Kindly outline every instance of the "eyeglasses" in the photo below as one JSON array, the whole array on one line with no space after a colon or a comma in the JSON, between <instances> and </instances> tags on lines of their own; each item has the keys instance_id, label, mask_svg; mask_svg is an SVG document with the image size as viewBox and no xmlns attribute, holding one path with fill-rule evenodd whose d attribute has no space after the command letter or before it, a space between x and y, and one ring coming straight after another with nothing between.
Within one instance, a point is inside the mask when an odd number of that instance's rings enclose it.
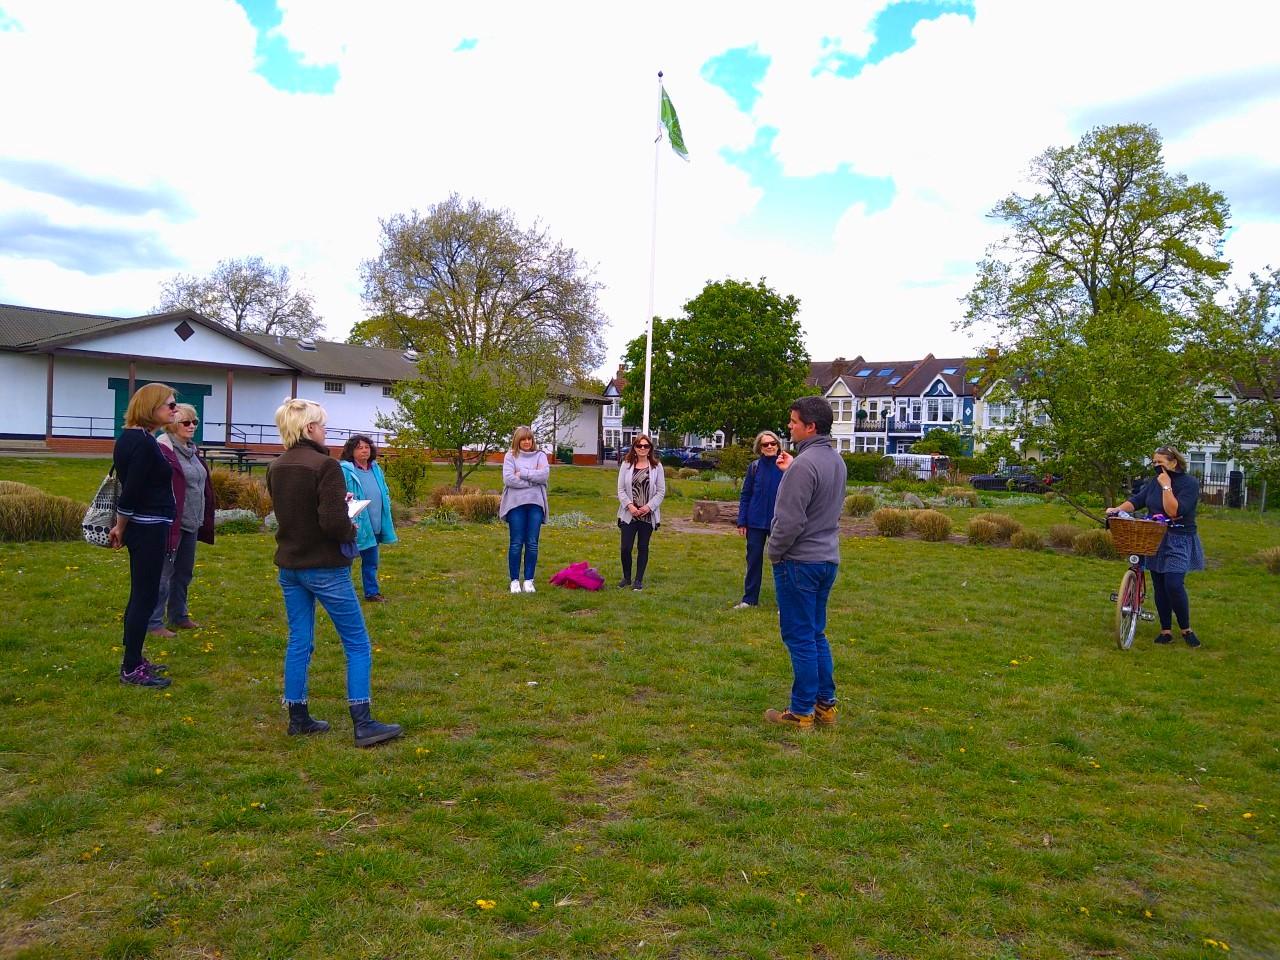
<instances>
[{"instance_id":1,"label":"eyeglasses","mask_svg":"<svg viewBox=\"0 0 1280 960\"><path fill-rule=\"evenodd\" d=\"M193 427L198 426L200 421L198 420L183 420L178 422L181 426Z\"/></svg>"},{"instance_id":2,"label":"eyeglasses","mask_svg":"<svg viewBox=\"0 0 1280 960\"><path fill-rule=\"evenodd\" d=\"M635 449L651 449L651 444L647 443L638 443L634 445Z\"/></svg>"}]
</instances>

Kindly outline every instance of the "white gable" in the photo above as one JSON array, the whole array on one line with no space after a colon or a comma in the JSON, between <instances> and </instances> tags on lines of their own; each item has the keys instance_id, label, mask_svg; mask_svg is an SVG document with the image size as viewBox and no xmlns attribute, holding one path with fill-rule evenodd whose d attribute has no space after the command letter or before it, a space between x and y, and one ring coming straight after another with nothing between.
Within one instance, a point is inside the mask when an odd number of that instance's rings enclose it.
<instances>
[{"instance_id":1,"label":"white gable","mask_svg":"<svg viewBox=\"0 0 1280 960\"><path fill-rule=\"evenodd\" d=\"M838 378L828 389L826 393L826 397L849 397L853 395L844 382L842 378Z\"/></svg>"},{"instance_id":2,"label":"white gable","mask_svg":"<svg viewBox=\"0 0 1280 960\"><path fill-rule=\"evenodd\" d=\"M242 367L284 368L285 364L204 325L187 322L185 326L193 332L185 341L175 330L185 321L170 321L162 323L113 333L100 334L67 345L69 349L145 359L184 360Z\"/></svg>"}]
</instances>

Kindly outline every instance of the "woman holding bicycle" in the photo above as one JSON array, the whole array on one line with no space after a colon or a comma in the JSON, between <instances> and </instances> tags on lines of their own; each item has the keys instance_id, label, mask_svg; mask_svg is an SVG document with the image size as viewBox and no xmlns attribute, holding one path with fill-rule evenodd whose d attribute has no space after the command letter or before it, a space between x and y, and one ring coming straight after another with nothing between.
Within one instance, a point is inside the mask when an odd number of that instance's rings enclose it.
<instances>
[{"instance_id":1,"label":"woman holding bicycle","mask_svg":"<svg viewBox=\"0 0 1280 960\"><path fill-rule=\"evenodd\" d=\"M1142 482L1128 500L1106 511L1107 515L1146 510L1149 516L1164 515L1169 521L1167 531L1156 554L1148 561L1161 628L1155 643L1166 644L1173 642L1172 619L1176 616L1184 641L1191 647L1200 647L1200 642L1190 625L1189 601L1184 582L1186 573L1205 569L1205 559L1195 520L1199 496L1199 481L1187 471L1187 462L1182 453L1172 446L1162 446L1153 453L1152 462L1156 470L1154 476Z\"/></svg>"}]
</instances>

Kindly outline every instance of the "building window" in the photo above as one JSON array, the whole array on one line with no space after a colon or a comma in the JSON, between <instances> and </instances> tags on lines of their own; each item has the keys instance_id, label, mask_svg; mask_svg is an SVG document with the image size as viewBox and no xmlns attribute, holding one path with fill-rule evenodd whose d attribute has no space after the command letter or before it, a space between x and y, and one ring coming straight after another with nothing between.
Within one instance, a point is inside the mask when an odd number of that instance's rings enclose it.
<instances>
[{"instance_id":1,"label":"building window","mask_svg":"<svg viewBox=\"0 0 1280 960\"><path fill-rule=\"evenodd\" d=\"M324 381L324 392L327 394L345 394L345 382L339 381Z\"/></svg>"},{"instance_id":2,"label":"building window","mask_svg":"<svg viewBox=\"0 0 1280 960\"><path fill-rule=\"evenodd\" d=\"M833 419L837 422L850 422L853 418L853 399L834 399L830 401L833 412Z\"/></svg>"},{"instance_id":3,"label":"building window","mask_svg":"<svg viewBox=\"0 0 1280 960\"><path fill-rule=\"evenodd\" d=\"M953 422L955 418L955 401L950 399L941 400L941 418L942 422Z\"/></svg>"},{"instance_id":4,"label":"building window","mask_svg":"<svg viewBox=\"0 0 1280 960\"><path fill-rule=\"evenodd\" d=\"M382 396L385 398L393 398L393 387L389 385L384 385L382 388Z\"/></svg>"},{"instance_id":5,"label":"building window","mask_svg":"<svg viewBox=\"0 0 1280 960\"><path fill-rule=\"evenodd\" d=\"M616 399L605 405L603 415L612 418L620 417L622 412L620 402Z\"/></svg>"},{"instance_id":6,"label":"building window","mask_svg":"<svg viewBox=\"0 0 1280 960\"><path fill-rule=\"evenodd\" d=\"M911 402L911 421L919 423L922 419L922 415L923 405L921 399L913 399Z\"/></svg>"},{"instance_id":7,"label":"building window","mask_svg":"<svg viewBox=\"0 0 1280 960\"><path fill-rule=\"evenodd\" d=\"M926 422L940 422L940 400L933 398L927 400L927 410L925 418Z\"/></svg>"},{"instance_id":8,"label":"building window","mask_svg":"<svg viewBox=\"0 0 1280 960\"><path fill-rule=\"evenodd\" d=\"M856 437L854 441L854 452L882 452L885 447L885 438L882 436L872 436L870 437Z\"/></svg>"},{"instance_id":9,"label":"building window","mask_svg":"<svg viewBox=\"0 0 1280 960\"><path fill-rule=\"evenodd\" d=\"M1008 403L988 403L987 408L987 421L988 425L1002 425L1010 422L1013 418L1013 413L1012 404Z\"/></svg>"}]
</instances>

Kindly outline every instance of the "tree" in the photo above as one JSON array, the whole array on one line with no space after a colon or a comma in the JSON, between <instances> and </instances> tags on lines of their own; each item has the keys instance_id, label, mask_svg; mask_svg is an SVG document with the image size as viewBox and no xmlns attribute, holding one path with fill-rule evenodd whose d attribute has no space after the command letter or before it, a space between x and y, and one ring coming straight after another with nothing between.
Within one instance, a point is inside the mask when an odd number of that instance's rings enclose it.
<instances>
[{"instance_id":1,"label":"tree","mask_svg":"<svg viewBox=\"0 0 1280 960\"><path fill-rule=\"evenodd\" d=\"M322 327L322 318L315 314L313 296L303 289L294 287L288 266L270 266L260 257L221 260L207 277L179 274L162 284L159 311L190 309L235 331L280 335L301 338L314 336Z\"/></svg>"},{"instance_id":2,"label":"tree","mask_svg":"<svg viewBox=\"0 0 1280 960\"><path fill-rule=\"evenodd\" d=\"M950 430L938 429L932 429L922 439L912 444L911 449L912 453L937 453L953 458L965 455L965 440L958 434Z\"/></svg>"},{"instance_id":3,"label":"tree","mask_svg":"<svg viewBox=\"0 0 1280 960\"><path fill-rule=\"evenodd\" d=\"M727 445L719 452L717 469L730 477L736 490L740 489L740 484L745 477L748 469L755 456L752 448L738 443Z\"/></svg>"},{"instance_id":4,"label":"tree","mask_svg":"<svg viewBox=\"0 0 1280 960\"><path fill-rule=\"evenodd\" d=\"M492 210L474 200L464 202L455 194L421 214L417 210L381 221L380 253L362 265L365 303L375 316L357 325L352 341L423 352L432 340L443 340L451 349L470 351L481 357L507 356L533 378L579 382L602 362L604 317L596 302L600 287L574 251L553 240L539 222L523 229L508 210Z\"/></svg>"},{"instance_id":5,"label":"tree","mask_svg":"<svg viewBox=\"0 0 1280 960\"><path fill-rule=\"evenodd\" d=\"M797 397L817 391L805 382L809 372L809 358L796 314L800 304L794 296L781 296L762 280L756 282L729 280L707 283L702 292L684 305L682 318L654 319L651 421L661 429L708 435L722 429L726 445L764 429L777 429L786 419L788 407ZM645 366L645 336L641 336L628 343L624 360L629 371L622 396L628 425L641 425Z\"/></svg>"},{"instance_id":6,"label":"tree","mask_svg":"<svg viewBox=\"0 0 1280 960\"><path fill-rule=\"evenodd\" d=\"M1165 170L1159 133L1147 125L1123 125L1091 129L1076 146L1049 149L1032 163L1031 178L1040 189L1030 197L1012 193L990 213L1010 230L981 263L961 327L990 330L996 348L989 374L1004 381L1022 402L1020 434L1059 462L1068 488L1099 490L1109 504L1128 490L1128 480L1161 441L1192 442L1208 433L1213 401L1200 388L1207 375L1204 317L1230 266L1219 256L1229 211L1223 194Z\"/></svg>"},{"instance_id":7,"label":"tree","mask_svg":"<svg viewBox=\"0 0 1280 960\"><path fill-rule=\"evenodd\" d=\"M1227 439L1225 450L1228 455L1243 462L1251 477L1265 478L1271 484L1280 486L1280 271L1269 268L1263 275L1251 274L1249 285L1236 290L1227 308L1219 314L1216 334L1210 347L1227 386L1243 394L1242 401L1221 407L1223 415L1222 432Z\"/></svg>"},{"instance_id":8,"label":"tree","mask_svg":"<svg viewBox=\"0 0 1280 960\"><path fill-rule=\"evenodd\" d=\"M451 349L441 341L428 342L418 365L422 377L398 382L391 391L400 408L396 414L378 417L378 427L394 432L397 446L420 446L448 456L455 470L455 488L460 489L463 481L495 452L506 448L516 426L533 423L545 396L545 387L530 382L509 364L484 357L474 348Z\"/></svg>"}]
</instances>

